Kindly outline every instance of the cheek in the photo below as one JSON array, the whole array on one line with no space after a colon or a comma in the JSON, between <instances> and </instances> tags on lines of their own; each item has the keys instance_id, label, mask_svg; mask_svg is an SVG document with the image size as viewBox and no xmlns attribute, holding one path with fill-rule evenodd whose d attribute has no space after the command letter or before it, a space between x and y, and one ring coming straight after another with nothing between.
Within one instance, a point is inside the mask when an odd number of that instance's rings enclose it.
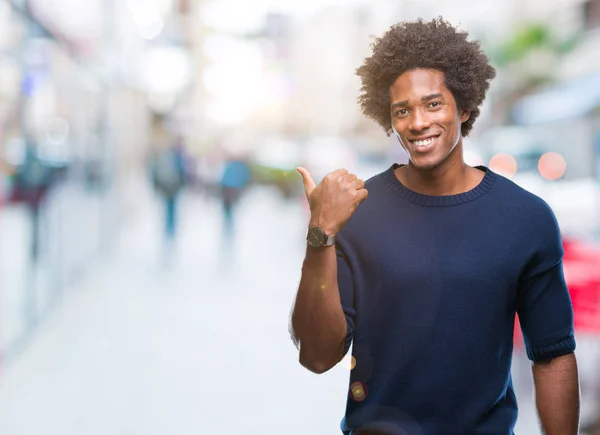
<instances>
[{"instance_id":1,"label":"cheek","mask_svg":"<svg viewBox=\"0 0 600 435\"><path fill-rule=\"evenodd\" d=\"M398 137L398 140L401 146L404 150L408 152L408 148L404 140L401 139L401 137Z\"/></svg>"},{"instance_id":2,"label":"cheek","mask_svg":"<svg viewBox=\"0 0 600 435\"><path fill-rule=\"evenodd\" d=\"M401 135L398 131L405 131L403 130L403 126L402 124L398 122L393 120L392 122L392 126L393 134L397 139L402 147L406 150L406 145L402 139Z\"/></svg>"},{"instance_id":3,"label":"cheek","mask_svg":"<svg viewBox=\"0 0 600 435\"><path fill-rule=\"evenodd\" d=\"M440 116L439 122L445 126L448 134L455 140L459 138L461 134L461 129L462 121L459 114L453 111L447 112Z\"/></svg>"}]
</instances>

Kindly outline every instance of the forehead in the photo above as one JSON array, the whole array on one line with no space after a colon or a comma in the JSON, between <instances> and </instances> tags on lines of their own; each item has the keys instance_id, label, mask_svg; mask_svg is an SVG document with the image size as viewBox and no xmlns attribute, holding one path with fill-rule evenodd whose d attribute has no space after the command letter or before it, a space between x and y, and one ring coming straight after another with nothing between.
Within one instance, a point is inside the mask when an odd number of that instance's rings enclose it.
<instances>
[{"instance_id":1,"label":"forehead","mask_svg":"<svg viewBox=\"0 0 600 435\"><path fill-rule=\"evenodd\" d=\"M451 96L450 92L446 86L444 80L444 73L438 70L420 69L416 69L405 72L397 78L390 88L390 96L392 102L406 100L420 99L424 96L436 93L440 93L444 96Z\"/></svg>"}]
</instances>

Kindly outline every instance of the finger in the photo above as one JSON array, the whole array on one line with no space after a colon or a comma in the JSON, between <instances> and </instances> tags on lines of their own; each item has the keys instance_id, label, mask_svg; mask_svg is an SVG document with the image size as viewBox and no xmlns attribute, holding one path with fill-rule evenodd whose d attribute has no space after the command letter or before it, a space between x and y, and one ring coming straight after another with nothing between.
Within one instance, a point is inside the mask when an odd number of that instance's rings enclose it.
<instances>
[{"instance_id":1,"label":"finger","mask_svg":"<svg viewBox=\"0 0 600 435\"><path fill-rule=\"evenodd\" d=\"M348 174L348 173L347 169L339 169L330 173L325 177L327 177L334 180L340 177Z\"/></svg>"},{"instance_id":2,"label":"finger","mask_svg":"<svg viewBox=\"0 0 600 435\"><path fill-rule=\"evenodd\" d=\"M353 181L357 179L357 176L354 174L348 174L341 176L339 179L342 183L349 184L353 182Z\"/></svg>"},{"instance_id":3,"label":"finger","mask_svg":"<svg viewBox=\"0 0 600 435\"><path fill-rule=\"evenodd\" d=\"M348 186L357 190L363 189L365 184L363 180L356 178L358 179L353 180Z\"/></svg>"},{"instance_id":4,"label":"finger","mask_svg":"<svg viewBox=\"0 0 600 435\"><path fill-rule=\"evenodd\" d=\"M310 196L316 185L312 176L309 172L309 171L302 167L300 167L296 168L296 170L301 176L304 184L305 192L307 198L308 200Z\"/></svg>"},{"instance_id":5,"label":"finger","mask_svg":"<svg viewBox=\"0 0 600 435\"><path fill-rule=\"evenodd\" d=\"M359 190L358 190L355 199L356 197L357 204L359 204L366 200L368 196L368 191L365 189L361 189Z\"/></svg>"}]
</instances>

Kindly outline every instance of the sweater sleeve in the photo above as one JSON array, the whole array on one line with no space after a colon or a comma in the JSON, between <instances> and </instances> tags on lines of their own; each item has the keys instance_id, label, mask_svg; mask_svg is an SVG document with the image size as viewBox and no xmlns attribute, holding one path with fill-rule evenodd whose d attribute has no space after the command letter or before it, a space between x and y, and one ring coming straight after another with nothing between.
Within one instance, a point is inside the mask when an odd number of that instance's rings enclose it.
<instances>
[{"instance_id":1,"label":"sweater sleeve","mask_svg":"<svg viewBox=\"0 0 600 435\"><path fill-rule=\"evenodd\" d=\"M355 316L356 312L354 302L354 284L352 270L346 254L338 237L338 243L336 244L337 266L338 285L342 307L345 315L347 326L347 332L345 340L344 355L346 355L351 345L354 336Z\"/></svg>"},{"instance_id":2,"label":"sweater sleeve","mask_svg":"<svg viewBox=\"0 0 600 435\"><path fill-rule=\"evenodd\" d=\"M557 221L550 209L546 204L543 215L536 220L536 229L531 238L534 248L529 262L525 268L520 280L517 310L529 359L533 361L539 361L556 357L573 352L575 348L573 317L573 310L569 292L564 278L562 261L563 251L561 236Z\"/></svg>"}]
</instances>

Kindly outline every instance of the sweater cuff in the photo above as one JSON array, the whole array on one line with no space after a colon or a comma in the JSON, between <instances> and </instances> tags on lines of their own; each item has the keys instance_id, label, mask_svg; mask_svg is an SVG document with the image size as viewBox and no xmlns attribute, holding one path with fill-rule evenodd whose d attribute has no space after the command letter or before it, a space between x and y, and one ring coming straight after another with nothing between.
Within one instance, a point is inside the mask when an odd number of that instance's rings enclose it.
<instances>
[{"instance_id":1,"label":"sweater cuff","mask_svg":"<svg viewBox=\"0 0 600 435\"><path fill-rule=\"evenodd\" d=\"M576 343L573 334L557 343L543 347L535 348L531 348L527 347L527 356L531 361L536 362L554 358L568 354L573 353L576 347Z\"/></svg>"}]
</instances>

